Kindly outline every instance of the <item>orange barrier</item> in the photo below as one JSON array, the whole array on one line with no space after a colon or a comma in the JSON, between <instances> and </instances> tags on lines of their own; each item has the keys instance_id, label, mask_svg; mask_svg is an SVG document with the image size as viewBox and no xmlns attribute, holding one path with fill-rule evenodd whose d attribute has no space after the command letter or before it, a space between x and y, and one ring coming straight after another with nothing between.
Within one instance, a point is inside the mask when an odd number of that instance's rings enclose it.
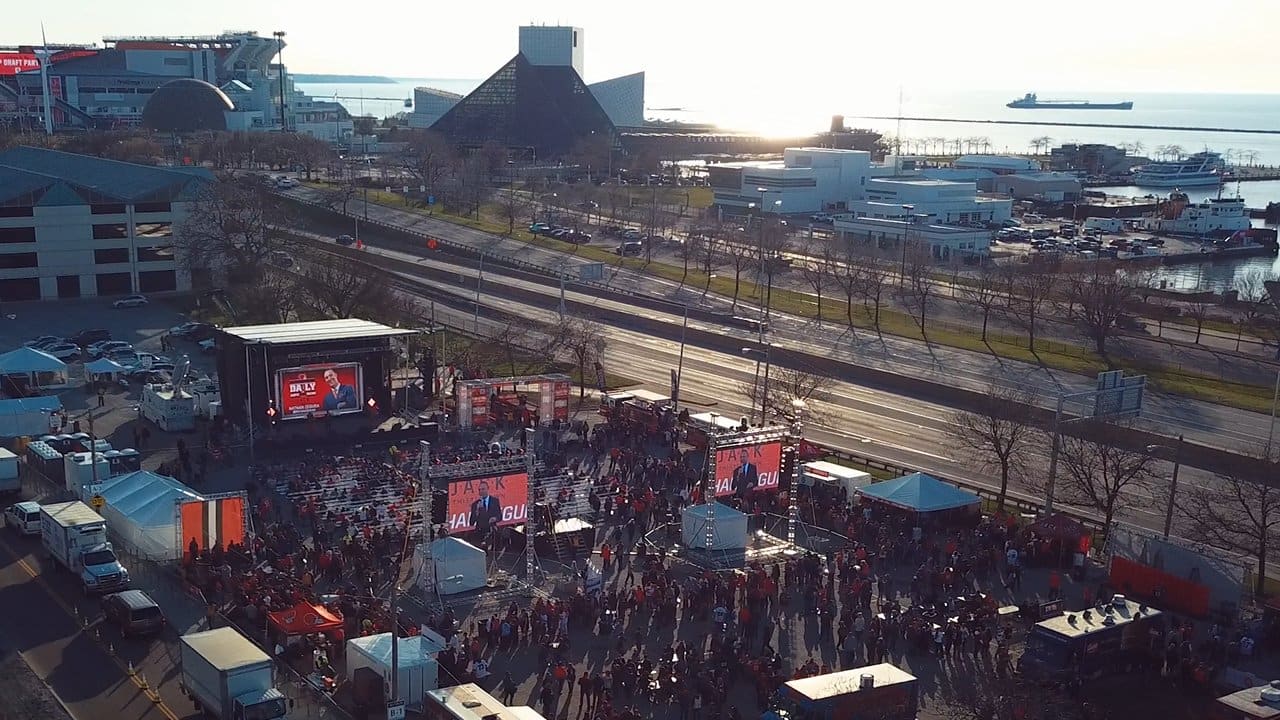
<instances>
[{"instance_id":1,"label":"orange barrier","mask_svg":"<svg viewBox=\"0 0 1280 720\"><path fill-rule=\"evenodd\" d=\"M1116 592L1151 600L1158 607L1196 617L1205 617L1209 614L1210 592L1207 586L1171 574L1156 568L1118 557L1113 557L1110 566L1109 583Z\"/></svg>"},{"instance_id":2,"label":"orange barrier","mask_svg":"<svg viewBox=\"0 0 1280 720\"><path fill-rule=\"evenodd\" d=\"M188 548L194 540L203 551L219 543L225 549L230 543L245 544L245 499L242 494L207 500L183 502L180 506L181 534L184 559L190 560Z\"/></svg>"}]
</instances>

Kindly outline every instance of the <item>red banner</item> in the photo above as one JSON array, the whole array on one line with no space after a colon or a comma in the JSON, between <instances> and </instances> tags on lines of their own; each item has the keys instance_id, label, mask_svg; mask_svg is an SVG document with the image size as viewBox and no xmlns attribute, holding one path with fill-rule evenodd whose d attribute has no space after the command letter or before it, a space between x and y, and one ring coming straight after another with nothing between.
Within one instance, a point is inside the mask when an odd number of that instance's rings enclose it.
<instances>
[{"instance_id":1,"label":"red banner","mask_svg":"<svg viewBox=\"0 0 1280 720\"><path fill-rule=\"evenodd\" d=\"M277 394L281 419L293 419L311 416L337 415L362 412L363 406L362 367L357 363L323 364L277 370Z\"/></svg>"},{"instance_id":2,"label":"red banner","mask_svg":"<svg viewBox=\"0 0 1280 720\"><path fill-rule=\"evenodd\" d=\"M745 495L753 491L777 491L779 487L781 463L781 441L719 449L716 454L715 474L716 478L716 496Z\"/></svg>"},{"instance_id":3,"label":"red banner","mask_svg":"<svg viewBox=\"0 0 1280 720\"><path fill-rule=\"evenodd\" d=\"M38 56L33 53L0 53L0 76L12 76L20 72L39 70L40 64Z\"/></svg>"},{"instance_id":4,"label":"red banner","mask_svg":"<svg viewBox=\"0 0 1280 720\"><path fill-rule=\"evenodd\" d=\"M516 525L525 522L527 515L527 493L528 477L525 472L492 477L471 479L452 482L448 485L447 526L451 534L469 531L483 525L500 526Z\"/></svg>"}]
</instances>

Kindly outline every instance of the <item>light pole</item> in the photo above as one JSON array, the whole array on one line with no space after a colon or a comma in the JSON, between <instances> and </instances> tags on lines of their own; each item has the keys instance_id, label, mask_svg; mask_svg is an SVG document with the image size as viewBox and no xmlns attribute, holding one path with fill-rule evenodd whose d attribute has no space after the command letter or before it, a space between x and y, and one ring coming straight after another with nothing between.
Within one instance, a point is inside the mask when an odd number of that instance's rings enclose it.
<instances>
[{"instance_id":1,"label":"light pole","mask_svg":"<svg viewBox=\"0 0 1280 720\"><path fill-rule=\"evenodd\" d=\"M905 264L909 234L911 230L911 226L914 221L914 205L908 204L903 204L902 208L904 212L905 223L901 243L901 254L899 278L899 288L904 287L905 283Z\"/></svg>"},{"instance_id":2,"label":"light pole","mask_svg":"<svg viewBox=\"0 0 1280 720\"><path fill-rule=\"evenodd\" d=\"M687 330L688 320L688 305L685 304L683 310L683 317L680 348L676 376L676 391L673 398L673 410L678 413L679 409L679 390L682 383L682 375L685 350L685 338Z\"/></svg>"},{"instance_id":3,"label":"light pole","mask_svg":"<svg viewBox=\"0 0 1280 720\"><path fill-rule=\"evenodd\" d=\"M1277 405L1280 404L1280 369L1277 373L1270 418L1268 437L1265 456L1270 461L1275 433L1277 412Z\"/></svg>"},{"instance_id":4,"label":"light pole","mask_svg":"<svg viewBox=\"0 0 1280 720\"><path fill-rule=\"evenodd\" d=\"M1183 441L1183 435L1177 436L1177 443L1171 448L1165 445L1147 445L1146 452L1150 455L1158 457L1172 452L1173 468L1163 530L1163 537L1167 539L1170 535L1174 512Z\"/></svg>"},{"instance_id":5,"label":"light pole","mask_svg":"<svg viewBox=\"0 0 1280 720\"><path fill-rule=\"evenodd\" d=\"M475 304L473 321L475 334L479 337L479 328L478 330L481 298L481 289L483 274L484 253L482 251L480 254L478 271L476 283Z\"/></svg>"},{"instance_id":6,"label":"light pole","mask_svg":"<svg viewBox=\"0 0 1280 720\"><path fill-rule=\"evenodd\" d=\"M770 345L763 345L759 348L743 347L740 353L745 357L756 360L757 365L756 374L756 381L753 386L760 397L760 423L762 427L766 422L766 412L768 396L768 387L770 364ZM762 362L764 366L763 388L760 383L760 368ZM753 401L752 414L754 414L755 409Z\"/></svg>"},{"instance_id":7,"label":"light pole","mask_svg":"<svg viewBox=\"0 0 1280 720\"><path fill-rule=\"evenodd\" d=\"M278 48L277 51L277 56L279 68L280 100L280 112L281 132L287 132L286 105L285 78L285 68L282 57L283 47L283 39L286 35L286 31L275 31L271 34L276 38Z\"/></svg>"}]
</instances>

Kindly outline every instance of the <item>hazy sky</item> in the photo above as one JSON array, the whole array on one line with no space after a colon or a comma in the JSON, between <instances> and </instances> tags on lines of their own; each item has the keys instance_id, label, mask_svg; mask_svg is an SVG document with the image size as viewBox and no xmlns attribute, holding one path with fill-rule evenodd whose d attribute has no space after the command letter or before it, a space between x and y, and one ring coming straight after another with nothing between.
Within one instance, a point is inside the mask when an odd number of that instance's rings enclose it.
<instances>
[{"instance_id":1,"label":"hazy sky","mask_svg":"<svg viewBox=\"0 0 1280 720\"><path fill-rule=\"evenodd\" d=\"M174 0L66 0L49 4L6 1L0 28L0 45L38 42L43 20L50 42L97 42L105 35L214 34L227 29L286 30L285 62L295 71L449 78L484 78L515 53L519 24L571 24L584 28L587 81L646 69L651 96L664 87L723 97L759 93L856 93L859 87L1086 90L1105 93L1172 92L1275 92L1280 0L1074 0L1066 4L1034 0L944 0L737 2L718 0L650 0L638 4L595 0L444 2L393 0L366 4L317 0L215 0L209 3Z\"/></svg>"}]
</instances>

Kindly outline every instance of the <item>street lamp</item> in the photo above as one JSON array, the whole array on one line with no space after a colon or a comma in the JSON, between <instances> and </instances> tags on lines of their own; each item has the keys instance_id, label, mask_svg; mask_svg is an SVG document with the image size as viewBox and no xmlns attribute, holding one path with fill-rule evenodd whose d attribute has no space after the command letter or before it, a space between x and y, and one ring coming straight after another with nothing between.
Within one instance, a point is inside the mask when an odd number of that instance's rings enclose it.
<instances>
[{"instance_id":1,"label":"street lamp","mask_svg":"<svg viewBox=\"0 0 1280 720\"><path fill-rule=\"evenodd\" d=\"M760 426L766 425L766 413L768 394L768 385L770 369L770 346L766 344L761 348L743 347L740 353L745 357L756 360L756 378L753 385L760 397ZM763 387L760 382L760 371L761 363L764 365ZM751 411L754 413L754 403Z\"/></svg>"},{"instance_id":2,"label":"street lamp","mask_svg":"<svg viewBox=\"0 0 1280 720\"><path fill-rule=\"evenodd\" d=\"M905 262L911 226L914 222L914 205L909 204L905 204L901 206L904 213L905 223L901 243L901 255L899 279L899 284L900 288L904 286L905 282Z\"/></svg>"},{"instance_id":3,"label":"street lamp","mask_svg":"<svg viewBox=\"0 0 1280 720\"><path fill-rule=\"evenodd\" d=\"M1167 539L1170 535L1175 503L1183 442L1183 436L1179 434L1176 444L1172 447L1156 444L1146 446L1146 453L1154 457L1170 456L1173 463L1173 468L1163 530L1163 537Z\"/></svg>"}]
</instances>

